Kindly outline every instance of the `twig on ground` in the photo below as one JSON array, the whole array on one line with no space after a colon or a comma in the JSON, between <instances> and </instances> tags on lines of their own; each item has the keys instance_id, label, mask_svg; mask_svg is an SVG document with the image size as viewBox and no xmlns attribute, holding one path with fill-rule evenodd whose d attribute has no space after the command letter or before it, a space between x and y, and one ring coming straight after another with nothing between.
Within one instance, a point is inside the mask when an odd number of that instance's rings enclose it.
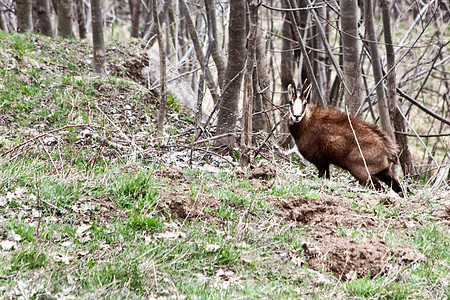
<instances>
[{"instance_id":1,"label":"twig on ground","mask_svg":"<svg viewBox=\"0 0 450 300\"><path fill-rule=\"evenodd\" d=\"M23 142L7 151L3 152L0 156L1 157L2 157L10 153L15 151L25 145L35 140L43 137L56 132L63 130L67 128L82 127L101 127L101 126L94 124L74 124L72 125L66 125L62 127L48 131L49 132L44 133L29 139Z\"/></svg>"},{"instance_id":2,"label":"twig on ground","mask_svg":"<svg viewBox=\"0 0 450 300\"><path fill-rule=\"evenodd\" d=\"M35 180L36 196L36 208L39 214L37 222L36 231L36 244L40 243L39 242L39 232L42 215L40 211L40 188L35 176Z\"/></svg>"}]
</instances>

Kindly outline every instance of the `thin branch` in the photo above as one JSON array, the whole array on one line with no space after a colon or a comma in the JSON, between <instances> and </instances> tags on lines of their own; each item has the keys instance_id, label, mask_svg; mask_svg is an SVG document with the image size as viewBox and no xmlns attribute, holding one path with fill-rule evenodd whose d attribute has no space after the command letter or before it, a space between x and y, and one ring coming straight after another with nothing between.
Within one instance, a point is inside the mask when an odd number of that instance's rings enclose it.
<instances>
[{"instance_id":1,"label":"thin branch","mask_svg":"<svg viewBox=\"0 0 450 300\"><path fill-rule=\"evenodd\" d=\"M323 5L315 6L311 6L299 8L280 8L267 5L268 4L261 3L261 7L262 6L270 10L285 12L290 12L301 11L312 10L323 7Z\"/></svg>"},{"instance_id":2,"label":"thin branch","mask_svg":"<svg viewBox=\"0 0 450 300\"><path fill-rule=\"evenodd\" d=\"M441 137L450 136L450 133L446 134L412 134L404 132L398 131L394 131L394 133L402 135L405 135L411 137L419 137L423 138L436 137Z\"/></svg>"},{"instance_id":3,"label":"thin branch","mask_svg":"<svg viewBox=\"0 0 450 300\"><path fill-rule=\"evenodd\" d=\"M266 144L269 139L274 133L277 127L284 121L288 113L287 111L281 118L274 126L271 131L263 142L259 147L256 152L254 156L254 160L259 155L261 151L263 146Z\"/></svg>"},{"instance_id":4,"label":"thin branch","mask_svg":"<svg viewBox=\"0 0 450 300\"><path fill-rule=\"evenodd\" d=\"M401 110L398 106L397 104L396 106L399 112L405 120L406 122L410 128L419 139L425 149L432 159L434 163L435 163L438 168L440 167L436 160L432 154L429 150L425 143L409 122Z\"/></svg>"},{"instance_id":5,"label":"thin branch","mask_svg":"<svg viewBox=\"0 0 450 300\"><path fill-rule=\"evenodd\" d=\"M297 23L295 18L294 11L290 11L288 15L291 22L296 39L299 44L306 66L309 78L317 94L319 103L322 107L326 105L321 89L317 82L315 75L314 77L314 72L306 50L305 43L302 37ZM290 6L292 7L291 1L287 1Z\"/></svg>"},{"instance_id":6,"label":"thin branch","mask_svg":"<svg viewBox=\"0 0 450 300\"><path fill-rule=\"evenodd\" d=\"M396 90L399 95L403 98L409 101L418 107L426 113L431 116L448 125L450 125L450 120L448 120L441 116L435 113L424 106L419 102L408 95L398 87L397 86Z\"/></svg>"},{"instance_id":7,"label":"thin branch","mask_svg":"<svg viewBox=\"0 0 450 300\"><path fill-rule=\"evenodd\" d=\"M352 131L357 145L363 161L364 165L365 168L368 175L368 177L373 188L375 188L375 186L374 184L370 173L365 159L361 148L355 131L353 127L348 109L347 105L346 108L346 112L350 126Z\"/></svg>"}]
</instances>

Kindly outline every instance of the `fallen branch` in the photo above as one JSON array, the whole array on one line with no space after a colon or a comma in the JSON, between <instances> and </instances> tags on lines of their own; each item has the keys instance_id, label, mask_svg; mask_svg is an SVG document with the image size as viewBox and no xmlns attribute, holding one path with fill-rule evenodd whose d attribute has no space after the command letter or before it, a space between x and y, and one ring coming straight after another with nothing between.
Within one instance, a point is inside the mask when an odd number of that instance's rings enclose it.
<instances>
[{"instance_id":1,"label":"fallen branch","mask_svg":"<svg viewBox=\"0 0 450 300\"><path fill-rule=\"evenodd\" d=\"M199 140L192 143L191 145L196 145L212 141L226 137L233 136L235 137L236 136L235 133L226 133L218 136L214 136L210 138Z\"/></svg>"},{"instance_id":2,"label":"fallen branch","mask_svg":"<svg viewBox=\"0 0 450 300\"><path fill-rule=\"evenodd\" d=\"M96 104L96 108L111 124L120 134L123 138L125 138L128 142L142 153L144 150L140 147L129 137L116 125L100 107Z\"/></svg>"}]
</instances>

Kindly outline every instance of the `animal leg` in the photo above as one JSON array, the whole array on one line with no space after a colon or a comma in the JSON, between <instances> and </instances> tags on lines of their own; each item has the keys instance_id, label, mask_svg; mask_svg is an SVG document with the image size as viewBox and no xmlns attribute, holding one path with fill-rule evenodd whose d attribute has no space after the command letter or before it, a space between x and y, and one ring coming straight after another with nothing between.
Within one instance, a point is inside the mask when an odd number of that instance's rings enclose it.
<instances>
[{"instance_id":1,"label":"animal leg","mask_svg":"<svg viewBox=\"0 0 450 300\"><path fill-rule=\"evenodd\" d=\"M319 178L323 178L325 174L325 178L330 179L330 176L329 165L322 165L320 166L315 166L318 168L319 172Z\"/></svg>"},{"instance_id":2,"label":"animal leg","mask_svg":"<svg viewBox=\"0 0 450 300\"><path fill-rule=\"evenodd\" d=\"M371 182L372 182L376 190L382 190L382 187L379 181L375 176L371 175L369 177L367 172L365 168L355 168L348 171L359 181L361 185L366 186L370 186Z\"/></svg>"},{"instance_id":3,"label":"animal leg","mask_svg":"<svg viewBox=\"0 0 450 300\"><path fill-rule=\"evenodd\" d=\"M390 169L386 169L374 175L378 178L378 179L382 181L392 188L394 191L400 195L403 195L403 191L398 181L395 177Z\"/></svg>"}]
</instances>

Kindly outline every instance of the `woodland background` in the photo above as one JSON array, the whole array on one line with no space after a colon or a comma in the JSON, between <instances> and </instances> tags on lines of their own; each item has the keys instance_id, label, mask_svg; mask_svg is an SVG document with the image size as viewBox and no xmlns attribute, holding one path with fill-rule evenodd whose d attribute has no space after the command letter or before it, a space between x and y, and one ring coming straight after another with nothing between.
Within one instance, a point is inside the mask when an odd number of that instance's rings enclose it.
<instances>
[{"instance_id":1,"label":"woodland background","mask_svg":"<svg viewBox=\"0 0 450 300\"><path fill-rule=\"evenodd\" d=\"M160 57L160 84L148 83L151 90L160 92L161 100L158 133L161 137L167 99L166 82L174 79L166 76L167 63L178 72L176 76L189 82L198 99L190 99L191 107L201 108L204 101L213 102L213 108L197 110L195 139L216 135L215 147L223 147L219 152L231 154L237 142L246 165L253 149L250 132L275 133L277 143L284 147L290 147L294 144L287 133L286 123L279 124L285 113L287 101L285 92L288 84L296 82L300 89L307 83L313 85L312 102L322 106L334 106L378 124L399 143L401 165L405 175L428 177L439 172L441 180L448 171L449 85L448 77L449 7L445 1L341 1L271 1L267 2L249 1L217 2L155 1L131 0L127 3L120 1L40 1L1 2L1 29L8 31L20 31L33 30L47 35L85 39L91 31L94 42L94 63L97 73L107 72L104 62L107 58L103 33L125 39L131 37L140 38L146 50L158 41ZM236 141L237 126L240 134L240 140ZM142 64L155 64L153 60Z\"/></svg>"}]
</instances>

